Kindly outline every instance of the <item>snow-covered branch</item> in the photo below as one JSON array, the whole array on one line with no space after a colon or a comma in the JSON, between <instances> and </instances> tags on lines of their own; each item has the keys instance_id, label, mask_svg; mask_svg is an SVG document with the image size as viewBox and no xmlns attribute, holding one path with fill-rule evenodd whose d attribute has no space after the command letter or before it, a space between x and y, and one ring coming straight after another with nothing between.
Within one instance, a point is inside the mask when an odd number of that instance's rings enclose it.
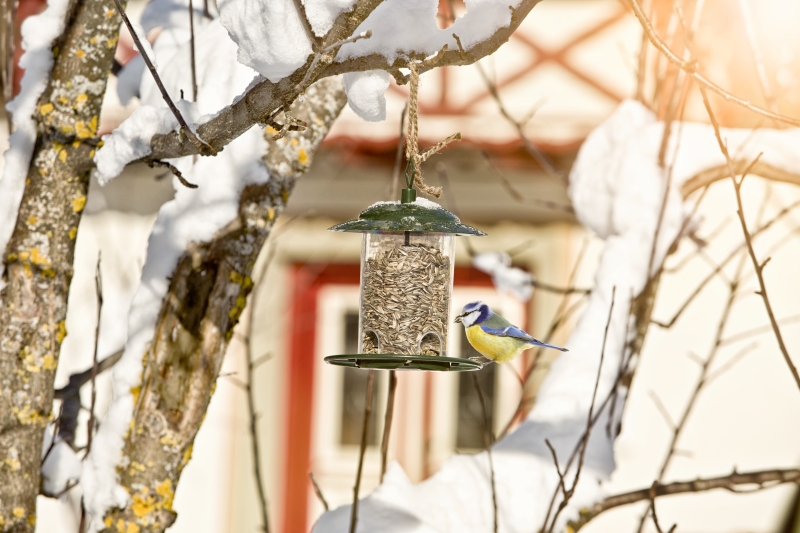
<instances>
[{"instance_id":1,"label":"snow-covered branch","mask_svg":"<svg viewBox=\"0 0 800 533\"><path fill-rule=\"evenodd\" d=\"M408 81L399 69L406 68L411 60L420 61L420 72L447 65L468 65L496 51L511 35L540 0L518 0L507 3L482 3L471 9L450 28L440 31L435 24L435 2L422 2L423 8L412 9L404 3L375 0L361 0L334 16L323 17L309 5L305 12L321 18L311 20L315 34L324 36L319 56L314 55L299 18L285 15L278 22L264 5L243 0L228 0L220 3L222 23L239 46L239 60L262 74L245 92L231 103L197 126L196 133L217 152L255 124L264 124L275 112L292 104L314 81L339 74L381 70L391 73L400 84ZM154 133L149 144L149 154L137 156L130 160L163 159L198 154L197 147L187 138L174 131ZM329 46L360 34L372 29L372 37L333 49ZM257 14L266 21L262 28L253 23L254 10L267 9ZM264 46L262 40L275 39L274 46ZM278 23L286 25L277 29L269 25Z\"/></svg>"}]
</instances>

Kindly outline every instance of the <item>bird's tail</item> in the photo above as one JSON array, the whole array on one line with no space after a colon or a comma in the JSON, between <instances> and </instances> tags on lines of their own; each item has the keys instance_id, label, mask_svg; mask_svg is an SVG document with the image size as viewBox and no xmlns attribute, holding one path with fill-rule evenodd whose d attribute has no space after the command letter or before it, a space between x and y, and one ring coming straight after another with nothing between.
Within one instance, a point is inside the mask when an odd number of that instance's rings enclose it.
<instances>
[{"instance_id":1,"label":"bird's tail","mask_svg":"<svg viewBox=\"0 0 800 533\"><path fill-rule=\"evenodd\" d=\"M530 341L529 340L529 344L533 346L540 346L542 347L555 349L564 352L568 351L568 349L566 348L541 342L537 340L534 339Z\"/></svg>"}]
</instances>

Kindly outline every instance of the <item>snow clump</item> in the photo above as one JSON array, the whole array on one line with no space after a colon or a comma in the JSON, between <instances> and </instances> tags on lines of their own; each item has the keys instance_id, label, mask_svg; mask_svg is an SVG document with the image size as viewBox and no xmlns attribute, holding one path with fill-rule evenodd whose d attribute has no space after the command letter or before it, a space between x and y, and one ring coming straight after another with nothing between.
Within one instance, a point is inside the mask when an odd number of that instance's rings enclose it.
<instances>
[{"instance_id":1,"label":"snow clump","mask_svg":"<svg viewBox=\"0 0 800 533\"><path fill-rule=\"evenodd\" d=\"M343 76L345 90L350 108L360 117L367 122L379 122L386 119L386 105L385 92L388 88L392 77L386 71L378 70L371 70L363 72L347 73Z\"/></svg>"}]
</instances>

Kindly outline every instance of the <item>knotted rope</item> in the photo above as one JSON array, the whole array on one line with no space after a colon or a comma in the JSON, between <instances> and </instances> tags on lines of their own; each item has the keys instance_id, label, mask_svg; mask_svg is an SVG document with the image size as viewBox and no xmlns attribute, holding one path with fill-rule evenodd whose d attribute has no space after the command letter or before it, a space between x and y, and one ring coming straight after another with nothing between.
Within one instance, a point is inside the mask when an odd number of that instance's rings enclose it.
<instances>
[{"instance_id":1,"label":"knotted rope","mask_svg":"<svg viewBox=\"0 0 800 533\"><path fill-rule=\"evenodd\" d=\"M429 186L423 179L421 171L421 164L454 140L461 140L461 134L457 133L446 138L420 155L418 145L418 99L419 77L418 68L416 62L410 62L410 88L408 125L406 143L406 157L408 161L406 176L407 188L411 188L413 183L418 189L425 193L438 198L442 193L442 188ZM411 172L409 177L409 167Z\"/></svg>"}]
</instances>

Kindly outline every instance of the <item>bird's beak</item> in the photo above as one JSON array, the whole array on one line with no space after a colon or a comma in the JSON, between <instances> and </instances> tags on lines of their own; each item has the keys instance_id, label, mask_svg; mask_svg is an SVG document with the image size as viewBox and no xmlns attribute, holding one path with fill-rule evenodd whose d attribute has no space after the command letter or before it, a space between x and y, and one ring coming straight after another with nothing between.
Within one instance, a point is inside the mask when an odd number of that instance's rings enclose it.
<instances>
[{"instance_id":1,"label":"bird's beak","mask_svg":"<svg viewBox=\"0 0 800 533\"><path fill-rule=\"evenodd\" d=\"M460 315L459 315L455 318L454 323L462 323L462 321L464 314Z\"/></svg>"}]
</instances>

